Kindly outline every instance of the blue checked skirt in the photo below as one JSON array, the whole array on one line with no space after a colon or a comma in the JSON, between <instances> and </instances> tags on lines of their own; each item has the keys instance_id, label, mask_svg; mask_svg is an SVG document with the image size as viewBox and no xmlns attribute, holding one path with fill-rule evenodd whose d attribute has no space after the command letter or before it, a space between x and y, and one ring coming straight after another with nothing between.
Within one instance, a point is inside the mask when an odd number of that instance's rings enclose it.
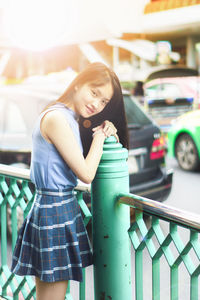
<instances>
[{"instance_id":1,"label":"blue checked skirt","mask_svg":"<svg viewBox=\"0 0 200 300\"><path fill-rule=\"evenodd\" d=\"M35 200L31 209L20 230L13 255L11 270L14 273L20 275L33 275L39 277L42 281L49 282L68 280L82 281L82 268L92 264L92 253L88 236L83 221L78 203L72 189L57 190L41 189L37 191Z\"/></svg>"}]
</instances>

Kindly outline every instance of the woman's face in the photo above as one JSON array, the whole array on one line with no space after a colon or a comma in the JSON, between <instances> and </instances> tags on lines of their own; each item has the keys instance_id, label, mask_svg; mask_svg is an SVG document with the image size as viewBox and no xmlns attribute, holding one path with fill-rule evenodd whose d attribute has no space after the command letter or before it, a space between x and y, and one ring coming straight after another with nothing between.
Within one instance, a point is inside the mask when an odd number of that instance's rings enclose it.
<instances>
[{"instance_id":1,"label":"woman's face","mask_svg":"<svg viewBox=\"0 0 200 300\"><path fill-rule=\"evenodd\" d=\"M75 112L85 118L87 118L97 114L101 112L105 107L108 103L112 97L113 93L113 89L111 83L107 83L107 84L100 86L95 86L91 84L85 84L81 87L77 87L74 95L73 108Z\"/></svg>"}]
</instances>

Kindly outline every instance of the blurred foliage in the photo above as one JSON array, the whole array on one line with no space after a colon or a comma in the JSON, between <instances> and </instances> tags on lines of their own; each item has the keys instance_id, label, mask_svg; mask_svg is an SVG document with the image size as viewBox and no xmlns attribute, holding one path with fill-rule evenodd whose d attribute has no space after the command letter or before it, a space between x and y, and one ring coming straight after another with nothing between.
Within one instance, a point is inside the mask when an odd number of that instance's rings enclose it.
<instances>
[{"instance_id":1,"label":"blurred foliage","mask_svg":"<svg viewBox=\"0 0 200 300\"><path fill-rule=\"evenodd\" d=\"M129 81L125 82L120 82L123 89L130 90L132 90L135 86L135 82L132 82Z\"/></svg>"}]
</instances>

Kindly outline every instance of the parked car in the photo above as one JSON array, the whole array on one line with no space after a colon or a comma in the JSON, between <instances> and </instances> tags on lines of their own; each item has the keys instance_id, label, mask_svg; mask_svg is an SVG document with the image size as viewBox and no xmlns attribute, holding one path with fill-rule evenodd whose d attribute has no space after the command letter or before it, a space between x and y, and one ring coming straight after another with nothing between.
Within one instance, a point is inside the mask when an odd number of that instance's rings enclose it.
<instances>
[{"instance_id":1,"label":"parked car","mask_svg":"<svg viewBox=\"0 0 200 300\"><path fill-rule=\"evenodd\" d=\"M177 159L179 165L183 170L190 171L194 171L199 170L200 166L200 110L194 110L196 111L189 112L183 115L176 120L168 133L168 155Z\"/></svg>"},{"instance_id":2,"label":"parked car","mask_svg":"<svg viewBox=\"0 0 200 300\"><path fill-rule=\"evenodd\" d=\"M147 78L144 85L144 90L145 94L144 103L146 111L155 119L158 124L164 132L168 131L171 125L171 122L176 118L186 112L198 108L199 104L200 96L200 78L197 70L184 67L170 66L167 68L161 68L158 70L151 73Z\"/></svg>"},{"instance_id":3,"label":"parked car","mask_svg":"<svg viewBox=\"0 0 200 300\"><path fill-rule=\"evenodd\" d=\"M31 140L33 125L38 115L49 101L54 99L55 95L51 95L46 92L45 94L38 91L32 91L21 84L20 85L6 86L1 87L0 92L0 163L28 168L30 164L31 150Z\"/></svg>"},{"instance_id":4,"label":"parked car","mask_svg":"<svg viewBox=\"0 0 200 300\"><path fill-rule=\"evenodd\" d=\"M159 201L165 201L171 190L173 171L167 171L165 163L165 144L159 128L148 116L140 105L133 98L130 94L124 92L124 99L130 138L130 146L128 164L129 162L130 182L130 192L150 198ZM58 88L53 92L52 83L50 88L46 90L43 88L35 88L22 84L18 86L3 87L0 91L0 163L18 166L29 167L31 155L31 136L34 123L39 113L49 101L57 99L64 89L62 87L59 94Z\"/></svg>"}]
</instances>

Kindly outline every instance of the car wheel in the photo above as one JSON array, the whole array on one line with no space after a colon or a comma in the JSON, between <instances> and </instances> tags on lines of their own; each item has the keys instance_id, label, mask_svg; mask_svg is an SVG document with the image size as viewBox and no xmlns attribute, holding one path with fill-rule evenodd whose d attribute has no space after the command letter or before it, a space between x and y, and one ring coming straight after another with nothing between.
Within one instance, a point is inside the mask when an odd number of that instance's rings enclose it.
<instances>
[{"instance_id":1,"label":"car wheel","mask_svg":"<svg viewBox=\"0 0 200 300\"><path fill-rule=\"evenodd\" d=\"M196 146L192 138L187 134L183 134L176 142L175 151L176 156L179 166L184 170L190 171L194 171L198 169L200 165L200 162Z\"/></svg>"}]
</instances>

